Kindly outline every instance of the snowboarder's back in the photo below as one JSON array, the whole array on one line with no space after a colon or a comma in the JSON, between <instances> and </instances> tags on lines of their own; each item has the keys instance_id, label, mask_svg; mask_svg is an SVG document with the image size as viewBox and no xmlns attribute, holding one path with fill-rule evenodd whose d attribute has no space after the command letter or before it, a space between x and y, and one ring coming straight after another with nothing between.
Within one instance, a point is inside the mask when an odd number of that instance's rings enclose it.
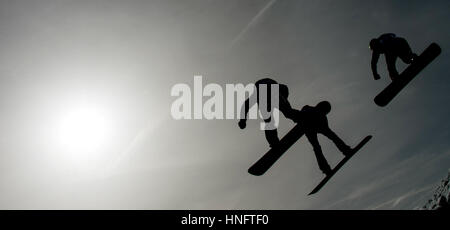
<instances>
[{"instance_id":1,"label":"snowboarder's back","mask_svg":"<svg viewBox=\"0 0 450 230\"><path fill-rule=\"evenodd\" d=\"M327 112L322 109L315 106L306 105L302 107L302 109L298 112L296 120L297 119L298 119L302 125L304 127L308 130L315 130L316 132L322 130L326 128L328 128Z\"/></svg>"}]
</instances>

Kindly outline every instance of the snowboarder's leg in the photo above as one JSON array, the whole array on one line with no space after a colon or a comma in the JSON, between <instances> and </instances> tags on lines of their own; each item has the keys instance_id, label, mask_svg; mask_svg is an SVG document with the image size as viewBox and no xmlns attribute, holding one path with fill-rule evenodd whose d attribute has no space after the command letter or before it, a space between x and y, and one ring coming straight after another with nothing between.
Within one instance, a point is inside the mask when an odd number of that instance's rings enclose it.
<instances>
[{"instance_id":1,"label":"snowboarder's leg","mask_svg":"<svg viewBox=\"0 0 450 230\"><path fill-rule=\"evenodd\" d=\"M274 130L265 130L265 136L271 148L275 147L279 142L278 133L277 134L277 129L272 129Z\"/></svg>"},{"instance_id":2,"label":"snowboarder's leg","mask_svg":"<svg viewBox=\"0 0 450 230\"><path fill-rule=\"evenodd\" d=\"M414 60L415 59L419 56L418 55L411 52L413 51L410 50L402 54L400 55L402 56L399 56L402 61L406 64L411 64Z\"/></svg>"},{"instance_id":3,"label":"snowboarder's leg","mask_svg":"<svg viewBox=\"0 0 450 230\"><path fill-rule=\"evenodd\" d=\"M396 68L396 63L397 55L396 55L392 53L386 53L385 56L387 67L391 80L397 80L397 79L399 75Z\"/></svg>"},{"instance_id":4,"label":"snowboarder's leg","mask_svg":"<svg viewBox=\"0 0 450 230\"><path fill-rule=\"evenodd\" d=\"M321 133L331 140L342 153L347 156L347 155L351 154L352 149L351 148L351 147L346 144L345 143L342 139L338 137L336 133L335 133L330 129L329 128L325 130Z\"/></svg>"},{"instance_id":5,"label":"snowboarder's leg","mask_svg":"<svg viewBox=\"0 0 450 230\"><path fill-rule=\"evenodd\" d=\"M418 55L412 52L411 48L406 40L402 38L399 38L397 39L398 55L403 62L407 64L411 64L413 61Z\"/></svg>"},{"instance_id":6,"label":"snowboarder's leg","mask_svg":"<svg viewBox=\"0 0 450 230\"><path fill-rule=\"evenodd\" d=\"M318 141L317 137L317 133L305 133L306 137L313 147L314 152L320 169L322 172L328 175L331 171L331 167L329 165L322 152L321 147Z\"/></svg>"}]
</instances>

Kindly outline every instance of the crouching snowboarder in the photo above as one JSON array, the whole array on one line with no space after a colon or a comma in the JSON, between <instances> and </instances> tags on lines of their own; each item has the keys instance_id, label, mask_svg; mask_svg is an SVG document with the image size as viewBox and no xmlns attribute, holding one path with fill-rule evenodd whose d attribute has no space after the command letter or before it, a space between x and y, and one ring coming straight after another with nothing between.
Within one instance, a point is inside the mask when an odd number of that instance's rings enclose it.
<instances>
[{"instance_id":1,"label":"crouching snowboarder","mask_svg":"<svg viewBox=\"0 0 450 230\"><path fill-rule=\"evenodd\" d=\"M331 172L331 168L324 156L320 145L318 141L317 134L321 134L325 136L333 142L336 146L345 156L350 155L352 151L351 147L344 143L344 141L340 138L330 129L328 124L327 115L331 110L331 104L327 101L323 101L314 106L305 105L301 110L296 112L295 121L299 123L304 130L306 137L313 147L313 148L319 167L322 171L322 172L328 176Z\"/></svg>"},{"instance_id":2,"label":"crouching snowboarder","mask_svg":"<svg viewBox=\"0 0 450 230\"><path fill-rule=\"evenodd\" d=\"M241 111L242 113L241 118L238 124L241 129L245 129L246 127L247 115L250 108L257 102L259 110L264 109L271 114L263 120L267 124L271 124L273 117L273 113L275 108L282 112L285 117L289 119L293 120L293 116L295 111L291 106L288 100L289 92L287 85L277 83L275 80L268 78L263 79L259 80L255 83L256 92L249 96L242 106ZM277 145L279 141L278 133L276 128L265 128L265 136L271 148ZM272 85L277 85L279 90L277 95L272 98ZM264 95L261 89L263 85L267 86L265 88L267 91ZM261 106L262 101L259 100L265 100L264 103L267 106ZM280 100L276 104L275 100ZM265 126L269 127L270 125Z\"/></svg>"},{"instance_id":3,"label":"crouching snowboarder","mask_svg":"<svg viewBox=\"0 0 450 230\"><path fill-rule=\"evenodd\" d=\"M408 43L404 38L398 37L392 33L386 33L377 38L371 39L369 46L372 51L371 67L374 79L377 80L381 78L377 71L377 65L380 54L384 54L390 78L393 80L397 80L399 75L396 68L396 61L399 57L403 62L410 65L417 56L415 53L413 53Z\"/></svg>"}]
</instances>

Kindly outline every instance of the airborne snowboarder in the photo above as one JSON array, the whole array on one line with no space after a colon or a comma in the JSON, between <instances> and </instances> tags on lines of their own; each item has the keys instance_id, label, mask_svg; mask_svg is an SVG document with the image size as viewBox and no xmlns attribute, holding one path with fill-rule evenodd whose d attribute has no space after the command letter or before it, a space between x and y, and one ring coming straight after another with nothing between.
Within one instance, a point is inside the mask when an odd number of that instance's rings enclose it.
<instances>
[{"instance_id":1,"label":"airborne snowboarder","mask_svg":"<svg viewBox=\"0 0 450 230\"><path fill-rule=\"evenodd\" d=\"M441 49L438 44L434 43L430 44L419 56L417 54L413 53L408 43L404 38L398 37L392 33L386 33L377 38L371 40L369 46L372 51L371 67L374 79L377 80L381 78L377 71L377 64L380 54L384 54L385 56L388 71L392 82L381 92L374 99L375 103L380 106L386 106L397 94L429 64L441 53ZM408 65L401 74L398 73L396 67L396 59L399 58Z\"/></svg>"},{"instance_id":2,"label":"airborne snowboarder","mask_svg":"<svg viewBox=\"0 0 450 230\"><path fill-rule=\"evenodd\" d=\"M398 79L399 75L396 68L396 61L399 57L403 62L407 64L411 64L417 56L417 54L413 53L408 43L404 38L398 37L392 33L386 33L377 38L371 39L369 46L372 51L371 67L374 79L377 80L381 78L377 71L377 65L380 54L384 54L385 56L388 71L390 77L393 81Z\"/></svg>"},{"instance_id":3,"label":"airborne snowboarder","mask_svg":"<svg viewBox=\"0 0 450 230\"><path fill-rule=\"evenodd\" d=\"M256 91L251 95L249 97L242 106L241 111L243 113L240 120L238 124L241 129L245 129L246 125L248 110L255 104L250 104L251 102L260 104L260 100L266 100L267 106L266 111L271 113L269 117L264 120L268 125L270 123L272 118L273 112L275 107L274 100L279 100L278 107L277 109L283 113L286 118L293 120L293 115L295 110L292 108L288 100L289 92L287 85L277 83L275 80L268 78L263 79L259 80L255 83ZM279 143L279 139L277 129L273 129L267 128L265 131L265 136L271 148L275 146ZM272 98L271 97L272 93L271 92L272 85L278 85L279 89L279 94ZM260 98L261 88L262 85L266 85L267 93L267 98ZM262 108L258 108L261 110Z\"/></svg>"},{"instance_id":4,"label":"airborne snowboarder","mask_svg":"<svg viewBox=\"0 0 450 230\"><path fill-rule=\"evenodd\" d=\"M313 147L313 148L319 167L322 171L322 172L328 176L332 170L324 156L320 145L318 141L317 134L321 134L325 136L333 142L336 146L345 156L350 155L352 151L351 147L344 143L344 141L340 138L329 128L328 124L327 115L331 110L331 104L327 101L323 101L314 106L305 105L301 110L297 112L295 119L296 122L299 122L303 129L304 129L305 135Z\"/></svg>"}]
</instances>

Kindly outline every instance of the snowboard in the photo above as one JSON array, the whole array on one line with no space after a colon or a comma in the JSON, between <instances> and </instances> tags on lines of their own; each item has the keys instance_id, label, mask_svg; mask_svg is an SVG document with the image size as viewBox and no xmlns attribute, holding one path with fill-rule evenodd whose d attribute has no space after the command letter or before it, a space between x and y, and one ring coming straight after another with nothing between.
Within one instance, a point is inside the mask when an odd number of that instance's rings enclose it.
<instances>
[{"instance_id":1,"label":"snowboard","mask_svg":"<svg viewBox=\"0 0 450 230\"><path fill-rule=\"evenodd\" d=\"M351 154L348 155L343 159L332 169L331 173L324 178L308 195L311 195L317 193L333 176L340 168L366 144L372 137L370 134L369 136L365 137L356 147L351 150L353 150Z\"/></svg>"},{"instance_id":2,"label":"snowboard","mask_svg":"<svg viewBox=\"0 0 450 230\"><path fill-rule=\"evenodd\" d=\"M434 43L428 46L422 54L417 57L399 76L396 80L392 81L387 87L374 98L374 102L379 106L384 107L413 79L429 64L441 53L441 49L438 44Z\"/></svg>"},{"instance_id":3,"label":"snowboard","mask_svg":"<svg viewBox=\"0 0 450 230\"><path fill-rule=\"evenodd\" d=\"M248 173L256 176L260 176L264 174L292 145L304 135L304 132L299 123L294 127L280 140L279 144L273 147L255 163L248 169Z\"/></svg>"}]
</instances>

